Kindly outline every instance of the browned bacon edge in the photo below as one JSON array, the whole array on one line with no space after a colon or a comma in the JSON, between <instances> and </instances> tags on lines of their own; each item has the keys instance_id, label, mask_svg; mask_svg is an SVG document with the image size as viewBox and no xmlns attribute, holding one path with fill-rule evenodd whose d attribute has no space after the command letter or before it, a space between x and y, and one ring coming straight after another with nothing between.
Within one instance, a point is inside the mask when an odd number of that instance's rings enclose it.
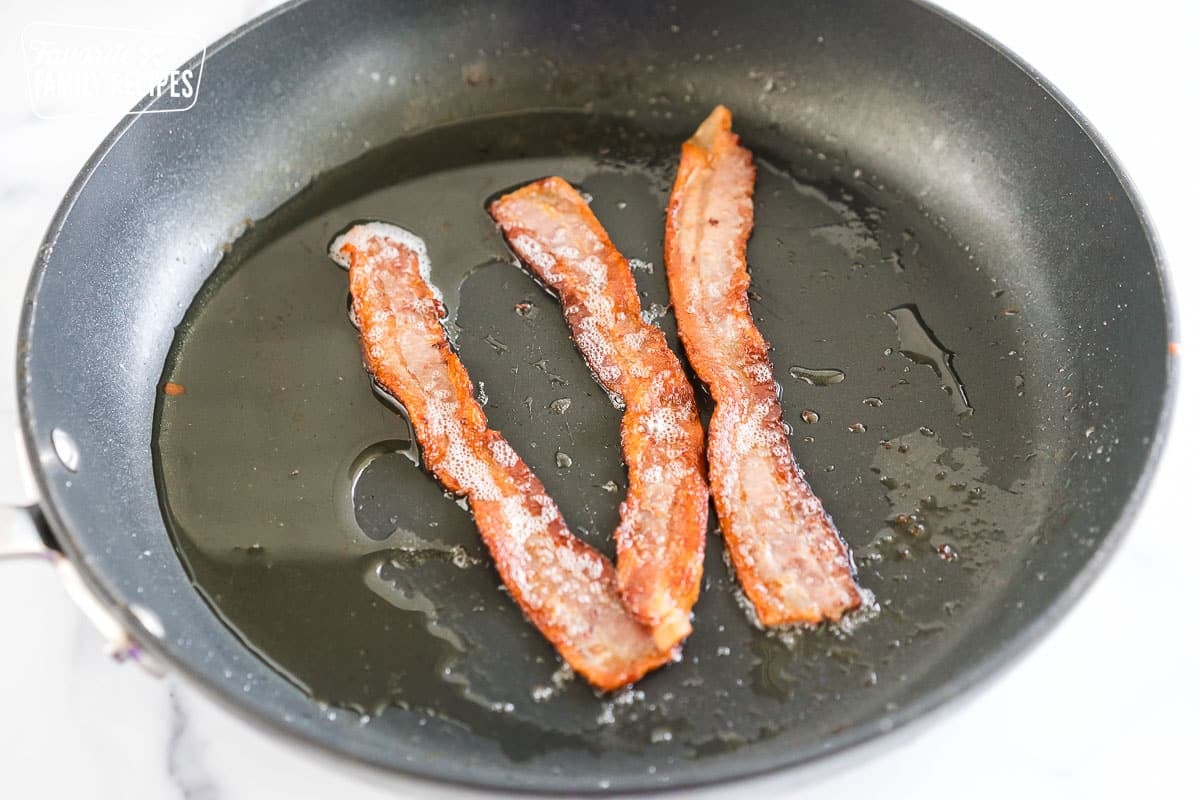
<instances>
[{"instance_id":1,"label":"browned bacon edge","mask_svg":"<svg viewBox=\"0 0 1200 800\"><path fill-rule=\"evenodd\" d=\"M691 632L690 615L700 589L709 498L704 468L704 438L691 385L661 330L643 321L635 281L626 258L618 251L580 193L560 177L549 177L529 184L492 202L488 208L512 248L537 277L558 296L575 342L601 386L625 405L621 429L622 453L628 469L629 487L616 533L618 583L627 608L654 630L659 646L670 647Z\"/></svg>"},{"instance_id":2,"label":"browned bacon edge","mask_svg":"<svg viewBox=\"0 0 1200 800\"><path fill-rule=\"evenodd\" d=\"M543 485L498 432L488 429L484 412L474 399L470 377L450 346L441 323L444 312L439 292L430 284L423 241L401 228L379 222L355 226L332 242L330 256L349 270L354 317L359 325L365 365L375 380L405 406L426 465L447 490L467 496L481 535L508 590L528 618L558 650L569 665L600 690L613 690L637 680L645 673L678 657L678 649L658 646L652 632L627 610L619 594L616 570L604 556L572 535Z\"/></svg>"},{"instance_id":3,"label":"browned bacon edge","mask_svg":"<svg viewBox=\"0 0 1200 800\"><path fill-rule=\"evenodd\" d=\"M741 584L763 626L837 620L863 603L847 548L796 463L788 441L766 343L752 320L747 295L746 245L753 225L754 168L751 153L739 145L728 109L719 105L685 144L667 212L665 260L674 311L690 363L717 403L707 433L710 484L728 551Z\"/></svg>"}]
</instances>

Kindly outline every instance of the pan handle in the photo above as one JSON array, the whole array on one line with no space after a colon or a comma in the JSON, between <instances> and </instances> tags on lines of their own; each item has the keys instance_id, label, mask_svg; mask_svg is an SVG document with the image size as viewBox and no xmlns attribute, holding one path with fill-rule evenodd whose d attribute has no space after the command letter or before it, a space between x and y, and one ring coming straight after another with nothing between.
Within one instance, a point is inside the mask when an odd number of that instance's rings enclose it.
<instances>
[{"instance_id":1,"label":"pan handle","mask_svg":"<svg viewBox=\"0 0 1200 800\"><path fill-rule=\"evenodd\" d=\"M161 677L165 671L141 646L121 623L85 584L77 569L56 545L51 532L38 506L22 506L0 505L0 563L17 559L46 561L55 568L69 597L104 637L108 654L119 662L136 662L155 677Z\"/></svg>"},{"instance_id":2,"label":"pan handle","mask_svg":"<svg viewBox=\"0 0 1200 800\"><path fill-rule=\"evenodd\" d=\"M37 506L14 506L0 505L0 560L19 558L42 558L53 561L53 554L62 555L48 540L48 529Z\"/></svg>"}]
</instances>

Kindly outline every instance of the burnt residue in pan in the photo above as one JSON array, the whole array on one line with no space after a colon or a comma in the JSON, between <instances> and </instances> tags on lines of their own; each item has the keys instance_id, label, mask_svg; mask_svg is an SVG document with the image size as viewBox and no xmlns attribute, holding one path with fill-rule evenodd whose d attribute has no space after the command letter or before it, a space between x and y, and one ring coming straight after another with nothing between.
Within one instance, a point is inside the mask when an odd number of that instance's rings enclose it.
<instances>
[{"instance_id":1,"label":"burnt residue in pan","mask_svg":"<svg viewBox=\"0 0 1200 800\"><path fill-rule=\"evenodd\" d=\"M331 236L355 218L377 218L399 223L425 237L450 316L447 322L489 417L543 480L575 532L608 554L625 481L617 439L620 414L591 377L568 336L557 305L516 266L482 207L484 199L503 188L546 174L561 174L593 195L592 207L635 269L644 308L678 348L662 263L663 216L681 136L659 137L624 122L568 114L540 114L461 125L393 143L318 181L239 241L181 324L163 379L188 389L161 401L154 445L164 513L196 587L245 643L320 702L359 710L368 725L387 726L407 714L431 726L465 726L517 760L543 757L564 746L660 754L660 762L711 756L792 728L815 740L893 707L907 683L941 670L963 620L987 605L1000 584L1030 557L1028 537L1048 513L1045 482L1056 467L1028 413L1048 369L1024 357L1029 320L1003 313L993 279L917 205L882 191L860 170L809 148L761 155L750 253L752 311L771 344L794 451L854 551L862 582L879 600L878 614L855 629L764 634L747 620L713 528L696 622L682 659L616 696L600 697L568 673L503 590L466 509L423 472L406 421L373 393L345 307L346 277L324 254ZM923 328L956 358L941 374L905 356L893 319L908 304L920 305ZM946 389L948 374L971 394L974 416Z\"/></svg>"}]
</instances>

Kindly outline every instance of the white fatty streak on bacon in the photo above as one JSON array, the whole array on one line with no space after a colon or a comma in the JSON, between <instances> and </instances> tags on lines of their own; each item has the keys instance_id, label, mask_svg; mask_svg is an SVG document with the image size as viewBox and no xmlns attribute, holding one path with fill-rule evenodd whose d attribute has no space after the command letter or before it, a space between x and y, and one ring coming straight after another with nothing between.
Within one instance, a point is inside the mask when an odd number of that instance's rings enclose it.
<instances>
[{"instance_id":1,"label":"white fatty streak on bacon","mask_svg":"<svg viewBox=\"0 0 1200 800\"><path fill-rule=\"evenodd\" d=\"M626 605L645 623L652 626L660 646L671 646L691 633L690 614L700 589L709 493L704 473L704 439L691 385L660 330L644 322L632 271L580 194L562 178L550 177L529 184L493 202L489 208L518 257L559 297L574 340L599 383L625 411L621 427L622 452L628 468L629 486L616 533L618 579Z\"/></svg>"},{"instance_id":2,"label":"white fatty streak on bacon","mask_svg":"<svg viewBox=\"0 0 1200 800\"><path fill-rule=\"evenodd\" d=\"M814 623L837 619L863 603L846 546L794 460L784 427L767 344L753 323L747 296L746 244L753 224L754 168L750 152L738 144L727 108L718 107L683 147L679 171L668 208L665 258L670 290L682 340L693 368L710 389L717 406L709 426L709 479L727 547L741 583L762 624Z\"/></svg>"},{"instance_id":3,"label":"white fatty streak on bacon","mask_svg":"<svg viewBox=\"0 0 1200 800\"><path fill-rule=\"evenodd\" d=\"M611 690L627 684L677 656L671 649L657 646L650 630L625 609L617 587L616 570L605 557L572 535L540 482L498 432L489 429L482 410L474 399L469 375L450 347L440 322L444 312L439 293L428 281L428 266L420 240L402 229L380 223L355 226L331 244L331 258L349 269L354 314L361 332L364 360L374 379L405 406L428 467L447 489L466 496L504 583L528 617L573 668L600 689Z\"/></svg>"}]
</instances>

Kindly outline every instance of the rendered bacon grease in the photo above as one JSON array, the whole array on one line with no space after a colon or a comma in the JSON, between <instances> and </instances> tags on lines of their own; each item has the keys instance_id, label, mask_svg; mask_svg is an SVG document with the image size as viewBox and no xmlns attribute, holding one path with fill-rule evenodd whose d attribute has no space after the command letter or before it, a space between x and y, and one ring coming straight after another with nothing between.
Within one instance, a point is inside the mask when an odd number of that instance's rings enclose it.
<instances>
[{"instance_id":1,"label":"rendered bacon grease","mask_svg":"<svg viewBox=\"0 0 1200 800\"><path fill-rule=\"evenodd\" d=\"M756 172L750 152L739 145L728 109L719 105L684 145L667 212L665 262L678 329L692 367L707 386L717 404L708 431L709 480L727 548L741 584L763 626L836 620L863 604L848 551L820 501L805 480L790 449L766 342L754 324L749 308L746 246L753 224L753 191Z\"/></svg>"},{"instance_id":2,"label":"rendered bacon grease","mask_svg":"<svg viewBox=\"0 0 1200 800\"><path fill-rule=\"evenodd\" d=\"M558 296L573 338L599 384L625 408L621 426L622 453L628 469L629 491L620 508L621 519L615 533L618 585L629 611L652 628L660 646L669 648L691 632L690 614L700 589L709 498L704 468L704 436L690 383L661 330L643 321L635 281L626 258L618 251L582 196L562 178L550 177L529 184L492 202L488 208L510 245L531 271Z\"/></svg>"},{"instance_id":3,"label":"rendered bacon grease","mask_svg":"<svg viewBox=\"0 0 1200 800\"><path fill-rule=\"evenodd\" d=\"M445 313L440 293L431 285L424 242L406 230L379 222L354 226L330 245L330 258L349 269L354 315L360 330L365 365L377 383L405 406L426 465L446 489L467 497L480 533L507 588L529 619L558 650L569 665L599 689L612 690L635 681L649 671L678 657L678 648L657 643L653 631L627 610L618 588L617 571L605 557L570 533L557 507L541 483L500 434L488 428L486 417L473 396L471 379L448 342L441 321Z\"/></svg>"}]
</instances>

